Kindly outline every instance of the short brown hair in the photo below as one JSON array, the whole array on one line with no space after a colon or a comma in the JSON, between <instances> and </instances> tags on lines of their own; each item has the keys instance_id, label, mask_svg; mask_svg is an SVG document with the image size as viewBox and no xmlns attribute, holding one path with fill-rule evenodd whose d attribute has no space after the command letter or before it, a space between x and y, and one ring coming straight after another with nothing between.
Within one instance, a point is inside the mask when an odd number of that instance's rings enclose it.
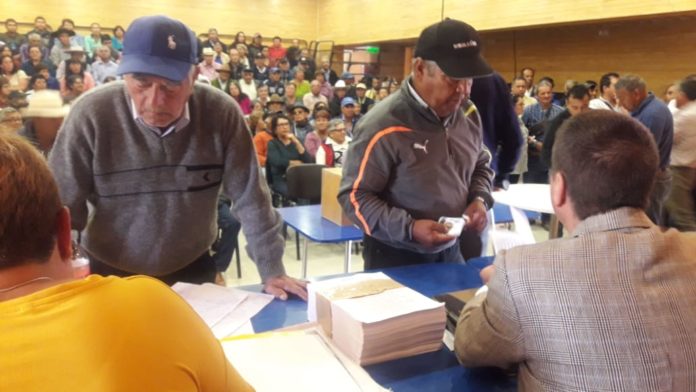
<instances>
[{"instance_id":1,"label":"short brown hair","mask_svg":"<svg viewBox=\"0 0 696 392\"><path fill-rule=\"evenodd\" d=\"M324 108L319 108L321 109L316 110L314 114L314 117L315 119L320 118L324 118L328 120L332 119L331 118L331 115L328 109Z\"/></svg>"},{"instance_id":2,"label":"short brown hair","mask_svg":"<svg viewBox=\"0 0 696 392\"><path fill-rule=\"evenodd\" d=\"M43 156L25 140L15 135L0 135L0 270L29 262L46 262L55 246L58 215L62 207L56 183Z\"/></svg>"},{"instance_id":3,"label":"short brown hair","mask_svg":"<svg viewBox=\"0 0 696 392\"><path fill-rule=\"evenodd\" d=\"M552 153L552 172L560 172L566 179L569 194L573 202L575 213L581 219L622 207L647 208L658 170L659 160L657 148L653 138L647 129L637 121L627 116L609 111L597 110L578 115L566 121L559 131Z\"/></svg>"}]
</instances>

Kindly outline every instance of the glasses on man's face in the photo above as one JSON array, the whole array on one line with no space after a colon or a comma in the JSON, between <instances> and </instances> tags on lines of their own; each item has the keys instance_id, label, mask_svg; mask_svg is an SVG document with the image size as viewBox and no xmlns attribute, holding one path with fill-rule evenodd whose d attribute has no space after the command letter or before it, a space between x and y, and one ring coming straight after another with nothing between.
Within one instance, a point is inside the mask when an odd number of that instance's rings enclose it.
<instances>
[{"instance_id":1,"label":"glasses on man's face","mask_svg":"<svg viewBox=\"0 0 696 392\"><path fill-rule=\"evenodd\" d=\"M284 126L288 126L290 125L289 122L278 122L277 125L279 127Z\"/></svg>"}]
</instances>

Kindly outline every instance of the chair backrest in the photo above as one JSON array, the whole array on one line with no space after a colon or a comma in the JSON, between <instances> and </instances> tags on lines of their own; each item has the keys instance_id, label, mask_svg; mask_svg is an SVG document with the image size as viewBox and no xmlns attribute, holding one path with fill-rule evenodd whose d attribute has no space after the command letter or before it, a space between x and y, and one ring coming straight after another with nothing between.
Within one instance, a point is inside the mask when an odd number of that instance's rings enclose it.
<instances>
[{"instance_id":1,"label":"chair backrest","mask_svg":"<svg viewBox=\"0 0 696 392\"><path fill-rule=\"evenodd\" d=\"M302 164L300 165L292 166L288 168L286 173L287 189L287 197L292 200L305 200L312 204L319 204L321 201L322 170L326 165L314 164Z\"/></svg>"}]
</instances>

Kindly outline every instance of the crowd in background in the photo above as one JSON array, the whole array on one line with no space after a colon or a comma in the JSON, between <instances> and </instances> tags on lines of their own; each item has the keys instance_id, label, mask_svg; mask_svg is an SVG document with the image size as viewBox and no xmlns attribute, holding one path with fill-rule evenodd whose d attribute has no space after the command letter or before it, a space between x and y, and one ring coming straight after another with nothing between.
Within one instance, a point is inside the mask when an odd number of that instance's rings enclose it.
<instances>
[{"instance_id":1,"label":"crowd in background","mask_svg":"<svg viewBox=\"0 0 696 392\"><path fill-rule=\"evenodd\" d=\"M365 75L358 81L349 71L339 75L332 69L329 57L317 59L295 39L289 47L284 47L281 37L275 36L267 46L259 33L249 39L240 31L230 43L222 42L216 28L210 28L205 39L198 41L199 63L196 68L198 82L208 84L230 95L242 109L253 136L259 163L265 170L272 190L281 196L286 193L285 172L290 165L313 162L340 167L344 160L355 123L377 104L399 89L401 84L393 78ZM116 72L123 45L124 27L118 26L106 33L97 22L90 24L90 35L82 36L75 32L75 22L64 18L59 28L52 32L43 16L35 17L34 29L26 34L17 33L17 23L13 18L5 21L5 33L0 34L0 129L18 129L22 127L20 109L28 105L33 95L42 90L56 90L67 105L90 88L118 79ZM547 183L552 142L548 138L568 117L587 110L610 110L639 117L641 103L663 100L670 113L676 116L692 101L689 83L677 82L657 98L650 92L638 76L625 83L623 101L616 90L619 74L611 72L601 76L598 82L590 80L583 83L572 80L565 81L562 92L555 92L555 80L545 76L535 82L535 69L526 67L509 84L512 108L518 117L519 132L525 142L515 166L509 174L510 182ZM656 139L662 156L662 169L668 170L674 132L675 150L684 141L682 128L693 129L695 125L689 117L690 125L665 130L663 140ZM685 180L676 179L675 184L694 192L693 176L689 173ZM645 89L643 98L633 108L629 103L632 92ZM679 165L693 169L696 165L688 152L688 158L677 158ZM692 197L687 206L690 221L694 216ZM654 118L645 121L647 128L655 127ZM696 229L696 223L681 225L688 229ZM687 198L679 195L679 210ZM50 149L50 136L44 144ZM484 121L484 132L497 132L487 129ZM685 101L679 105L680 93Z\"/></svg>"}]
</instances>

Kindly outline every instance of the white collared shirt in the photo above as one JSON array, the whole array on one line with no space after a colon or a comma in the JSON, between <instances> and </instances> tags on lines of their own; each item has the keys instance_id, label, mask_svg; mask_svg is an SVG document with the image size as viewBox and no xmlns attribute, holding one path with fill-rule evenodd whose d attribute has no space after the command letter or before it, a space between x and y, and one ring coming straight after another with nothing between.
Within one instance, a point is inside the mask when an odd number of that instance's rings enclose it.
<instances>
[{"instance_id":1,"label":"white collared shirt","mask_svg":"<svg viewBox=\"0 0 696 392\"><path fill-rule=\"evenodd\" d=\"M170 126L166 130L162 131L160 128L148 125L144 121L137 111L134 103L129 96L130 105L133 117L136 123L140 124L156 133L156 134L162 138L172 133L177 132L185 127L189 124L190 120L190 114L188 101L186 104L184 110L183 115Z\"/></svg>"}]
</instances>

